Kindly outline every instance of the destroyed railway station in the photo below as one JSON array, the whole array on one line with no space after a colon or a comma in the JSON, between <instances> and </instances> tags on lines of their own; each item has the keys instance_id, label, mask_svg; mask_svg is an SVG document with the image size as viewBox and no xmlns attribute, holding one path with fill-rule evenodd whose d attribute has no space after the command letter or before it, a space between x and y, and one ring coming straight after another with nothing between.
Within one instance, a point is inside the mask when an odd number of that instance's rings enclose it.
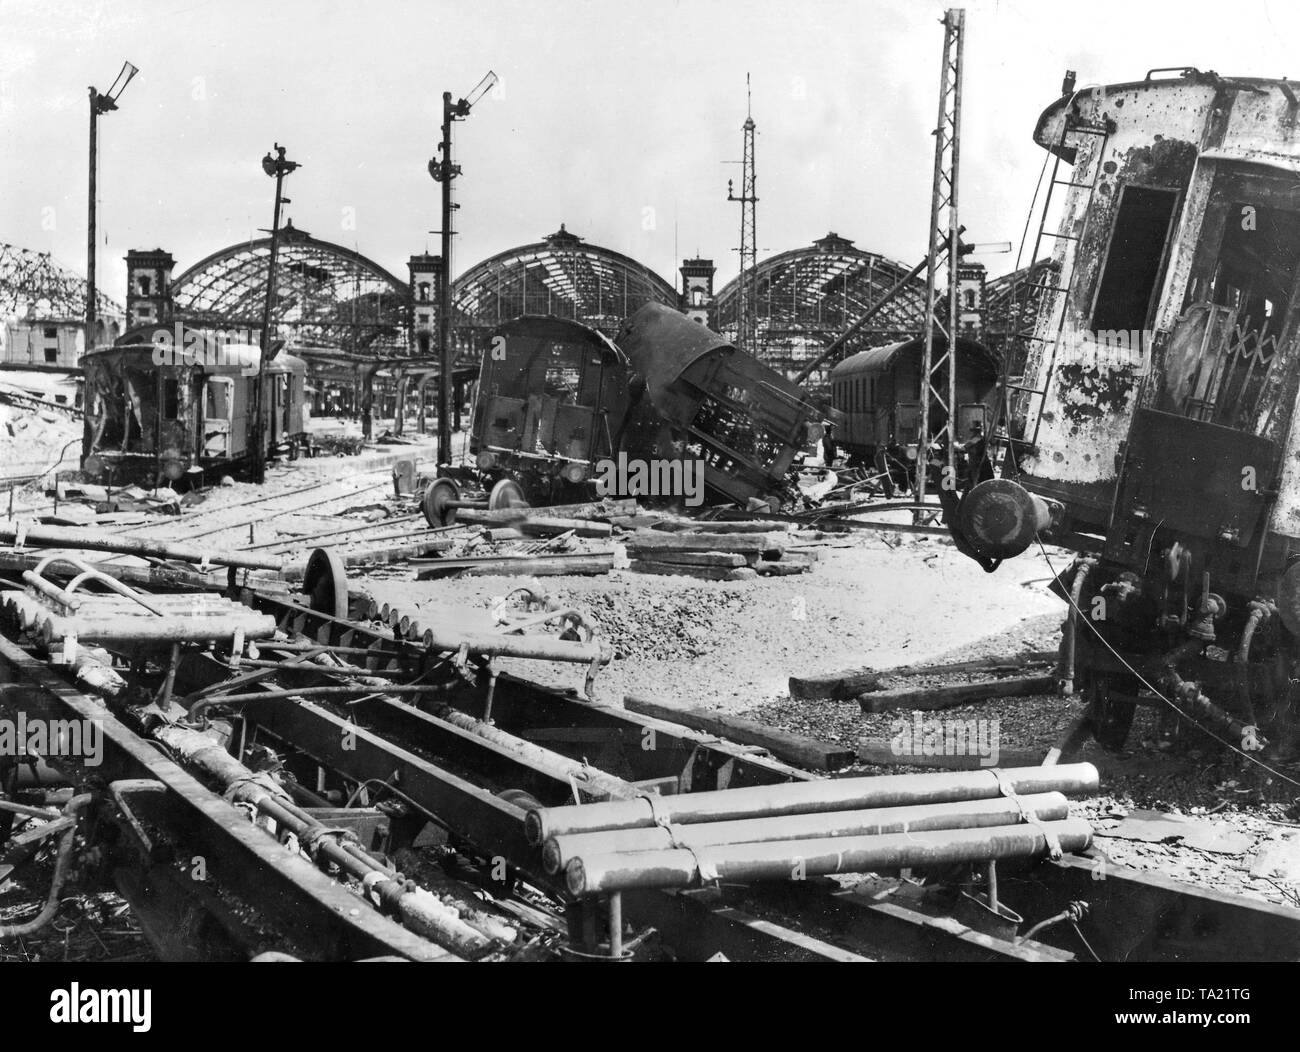
<instances>
[{"instance_id":1,"label":"destroyed railway station","mask_svg":"<svg viewBox=\"0 0 1300 1052\"><path fill-rule=\"evenodd\" d=\"M1300 98L1290 81L1178 67L1095 85L1084 68L1042 85L1037 125L1012 128L1043 166L1016 256L997 257L958 213L981 189L961 184L967 13L953 8L927 30L931 65L895 73L922 83L939 121L913 130L935 157L910 177L932 189L908 259L875 253L870 229L770 248L758 222L762 111L727 101L739 163L714 205L739 219L739 243L708 246L665 276L557 207L554 232L469 260L452 239L486 217L452 202L452 183L484 177L460 139L499 77L443 97L426 212L441 249L413 230L405 271L294 224L289 201L321 193L322 177L278 142L264 157L271 228L190 258L163 235L110 258L96 248L96 139L152 90L129 61L108 91L90 90L89 262L84 276L42 249L0 245L0 411L8 431L0 540L0 961L1291 961L1300 956L1300 318Z\"/></svg>"}]
</instances>

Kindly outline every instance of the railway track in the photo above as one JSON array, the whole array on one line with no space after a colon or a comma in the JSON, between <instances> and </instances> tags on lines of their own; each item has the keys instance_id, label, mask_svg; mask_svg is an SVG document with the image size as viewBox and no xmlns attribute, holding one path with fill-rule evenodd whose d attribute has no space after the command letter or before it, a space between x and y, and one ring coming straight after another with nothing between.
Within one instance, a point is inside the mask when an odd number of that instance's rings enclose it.
<instances>
[{"instance_id":1,"label":"railway track","mask_svg":"<svg viewBox=\"0 0 1300 1052\"><path fill-rule=\"evenodd\" d=\"M172 697L184 699L194 725L217 729L236 757L275 759L311 822L358 837L382 827L397 858L420 831L442 829L441 867L432 884L489 932L508 925L518 937L471 953L412 931L249 823L247 812L152 737L138 707L116 716L11 630L0 642L0 662L30 711L50 718L103 720L105 764L95 772L62 762L75 785L90 774L110 792L97 806L103 820L120 832L110 865L113 881L131 903L157 953L165 957L244 958L270 949L312 959L578 956L608 954L602 905L574 899L545 874L524 830L528 808L656 793L684 793L813 780L813 776L757 750L495 671L485 647L459 652L441 647L416 620L353 597L347 617L311 609L291 595L243 589L242 602L275 619L279 632L233 669L223 648L187 650L168 672ZM1054 862L1000 862L1001 902L1024 919L1018 927L973 911L963 883L904 873L855 883L831 878L623 893L620 954L661 959L805 960L1204 960L1293 959L1300 942L1300 912L1203 891L1106 863L1091 851ZM196 886L176 860L203 858L205 878ZM315 843L329 838L311 826L306 836ZM374 869L394 864L379 851Z\"/></svg>"}]
</instances>

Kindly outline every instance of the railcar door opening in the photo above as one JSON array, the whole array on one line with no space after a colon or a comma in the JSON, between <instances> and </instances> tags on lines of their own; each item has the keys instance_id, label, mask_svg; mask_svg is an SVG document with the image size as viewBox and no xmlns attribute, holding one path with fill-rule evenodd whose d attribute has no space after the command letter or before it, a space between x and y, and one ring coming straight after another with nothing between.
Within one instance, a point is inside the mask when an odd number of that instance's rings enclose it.
<instances>
[{"instance_id":1,"label":"railcar door opening","mask_svg":"<svg viewBox=\"0 0 1300 1052\"><path fill-rule=\"evenodd\" d=\"M1297 281L1300 277L1300 193L1292 180L1253 166L1223 166L1214 178L1196 246L1181 314L1155 354L1145 404L1133 414L1106 553L1121 561L1150 546L1158 529L1196 539L1223 586L1248 591L1273 560L1265 555L1268 520L1279 482L1282 448L1288 434L1297 393Z\"/></svg>"},{"instance_id":2,"label":"railcar door opening","mask_svg":"<svg viewBox=\"0 0 1300 1052\"><path fill-rule=\"evenodd\" d=\"M230 455L231 411L234 395L234 380L228 377L208 377L204 386L203 409L201 422L202 432L201 457L208 458L227 459Z\"/></svg>"}]
</instances>

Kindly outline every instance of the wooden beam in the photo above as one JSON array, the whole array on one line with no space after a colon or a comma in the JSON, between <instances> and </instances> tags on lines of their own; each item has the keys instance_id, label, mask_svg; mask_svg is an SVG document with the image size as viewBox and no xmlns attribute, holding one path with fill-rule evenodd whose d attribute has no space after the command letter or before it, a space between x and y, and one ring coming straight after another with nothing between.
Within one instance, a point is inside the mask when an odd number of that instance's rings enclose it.
<instances>
[{"instance_id":1,"label":"wooden beam","mask_svg":"<svg viewBox=\"0 0 1300 1052\"><path fill-rule=\"evenodd\" d=\"M742 554L733 552L662 551L644 555L643 561L686 566L701 566L733 568L746 566L746 559Z\"/></svg>"},{"instance_id":2,"label":"wooden beam","mask_svg":"<svg viewBox=\"0 0 1300 1052\"><path fill-rule=\"evenodd\" d=\"M644 559L633 559L628 566L632 572L661 575L676 575L708 580L748 580L757 576L756 571L746 566L731 568L720 566L689 565Z\"/></svg>"},{"instance_id":3,"label":"wooden beam","mask_svg":"<svg viewBox=\"0 0 1300 1052\"><path fill-rule=\"evenodd\" d=\"M626 544L629 550L652 552L667 551L704 551L735 552L757 556L768 551L779 551L783 549L783 540L771 534L666 533L655 531L638 531L627 539Z\"/></svg>"},{"instance_id":4,"label":"wooden beam","mask_svg":"<svg viewBox=\"0 0 1300 1052\"><path fill-rule=\"evenodd\" d=\"M975 671L984 671L992 674L1015 671L1041 665L1053 664L1057 659L1057 651L1031 651L1023 654L990 657L960 662L909 666L880 670L867 667L842 671L821 676L789 677L789 691L792 698L820 698L849 699L865 692L885 690L890 679Z\"/></svg>"},{"instance_id":5,"label":"wooden beam","mask_svg":"<svg viewBox=\"0 0 1300 1052\"><path fill-rule=\"evenodd\" d=\"M1056 682L1054 676L1026 676L962 684L905 690L889 690L862 694L858 699L863 712L876 713L894 710L931 710L948 708L992 698L1054 693Z\"/></svg>"},{"instance_id":6,"label":"wooden beam","mask_svg":"<svg viewBox=\"0 0 1300 1052\"><path fill-rule=\"evenodd\" d=\"M417 580L433 579L452 572L464 572L471 576L500 574L540 576L577 574L582 575L604 574L612 570L614 558L611 552L576 555L420 560L423 567L417 573Z\"/></svg>"}]
</instances>

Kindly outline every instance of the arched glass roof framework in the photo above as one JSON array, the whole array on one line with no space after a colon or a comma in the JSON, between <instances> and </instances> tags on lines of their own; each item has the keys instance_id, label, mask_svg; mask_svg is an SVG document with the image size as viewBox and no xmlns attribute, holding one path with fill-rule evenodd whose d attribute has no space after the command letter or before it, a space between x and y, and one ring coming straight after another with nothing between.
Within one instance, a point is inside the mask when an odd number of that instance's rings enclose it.
<instances>
[{"instance_id":1,"label":"arched glass roof framework","mask_svg":"<svg viewBox=\"0 0 1300 1052\"><path fill-rule=\"evenodd\" d=\"M618 252L586 243L561 226L560 230L536 243L508 250L481 262L459 277L452 286L458 329L485 330L524 314L549 315L581 322L613 338L623 320L649 301L676 306L678 297L673 286L649 268Z\"/></svg>"},{"instance_id":2,"label":"arched glass roof framework","mask_svg":"<svg viewBox=\"0 0 1300 1052\"><path fill-rule=\"evenodd\" d=\"M276 271L275 329L292 346L330 347L349 352L400 353L407 349L408 284L363 255L345 247L317 239L289 224L281 231ZM172 295L175 315L188 324L207 327L260 329L265 298L270 248L270 237L222 249L190 267L173 282Z\"/></svg>"},{"instance_id":3,"label":"arched glass roof framework","mask_svg":"<svg viewBox=\"0 0 1300 1052\"><path fill-rule=\"evenodd\" d=\"M30 309L33 317L45 319L63 318L76 319L84 318L86 310L87 280L54 261L49 253L37 252L6 243L0 243L0 316L24 317ZM97 291L97 314L122 316L122 307L101 291Z\"/></svg>"},{"instance_id":4,"label":"arched glass roof framework","mask_svg":"<svg viewBox=\"0 0 1300 1052\"><path fill-rule=\"evenodd\" d=\"M802 365L843 332L873 304L911 269L880 255L857 249L852 242L832 232L807 248L787 251L759 262L754 276L759 357L776 367L790 369ZM924 317L925 281L918 277L909 282L894 300L858 333L841 352L841 358L869 346L905 339L921 331ZM734 278L716 296L714 325L733 340L737 334L740 278Z\"/></svg>"}]
</instances>

